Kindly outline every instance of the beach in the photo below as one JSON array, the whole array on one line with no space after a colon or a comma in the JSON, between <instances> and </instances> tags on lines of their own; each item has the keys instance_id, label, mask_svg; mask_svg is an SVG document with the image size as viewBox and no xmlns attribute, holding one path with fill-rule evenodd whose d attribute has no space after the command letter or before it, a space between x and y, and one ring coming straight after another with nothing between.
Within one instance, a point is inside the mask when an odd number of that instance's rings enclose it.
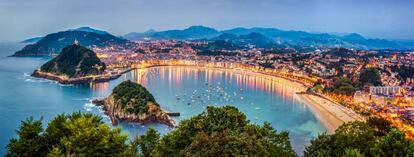
<instances>
[{"instance_id":1,"label":"beach","mask_svg":"<svg viewBox=\"0 0 414 157\"><path fill-rule=\"evenodd\" d=\"M364 120L362 116L355 112L351 109L345 107L339 104L326 99L316 95L308 94L297 94L300 100L301 100L311 108L317 117L323 124L326 128L327 129L327 133L334 133L337 128L344 123L353 121Z\"/></svg>"}]
</instances>

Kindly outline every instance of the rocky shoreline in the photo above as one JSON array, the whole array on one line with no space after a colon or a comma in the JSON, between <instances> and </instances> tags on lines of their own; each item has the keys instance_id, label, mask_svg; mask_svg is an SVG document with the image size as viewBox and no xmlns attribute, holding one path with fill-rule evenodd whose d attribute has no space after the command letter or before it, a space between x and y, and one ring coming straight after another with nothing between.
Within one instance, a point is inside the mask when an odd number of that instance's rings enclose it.
<instances>
[{"instance_id":1,"label":"rocky shoreline","mask_svg":"<svg viewBox=\"0 0 414 157\"><path fill-rule=\"evenodd\" d=\"M143 124L158 123L164 124L170 127L173 127L177 126L176 122L170 117L173 116L178 116L181 114L177 113L169 113L164 111L160 108L158 107L151 109L150 109L149 113L145 113L137 115L136 114L126 113L121 108L120 106L115 105L112 94L108 98L102 99L98 99L92 100L92 103L98 106L102 106L105 113L105 114L109 116L113 125L116 125L120 123L120 122L139 123Z\"/></svg>"},{"instance_id":2,"label":"rocky shoreline","mask_svg":"<svg viewBox=\"0 0 414 157\"><path fill-rule=\"evenodd\" d=\"M56 81L62 84L83 84L92 83L105 82L119 78L121 75L125 73L130 71L130 69L128 69L118 74L107 76L102 76L104 75L93 77L88 77L72 78L66 79L68 78L62 78L62 76L57 75L49 73L41 72L40 70L36 70L30 75L33 77L42 78Z\"/></svg>"}]
</instances>

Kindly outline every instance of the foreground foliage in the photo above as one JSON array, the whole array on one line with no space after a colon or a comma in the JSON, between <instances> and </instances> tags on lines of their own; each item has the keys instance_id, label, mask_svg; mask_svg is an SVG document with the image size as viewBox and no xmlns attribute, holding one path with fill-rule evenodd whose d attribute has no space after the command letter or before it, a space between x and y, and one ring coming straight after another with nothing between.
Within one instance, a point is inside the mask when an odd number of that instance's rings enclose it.
<instances>
[{"instance_id":1,"label":"foreground foliage","mask_svg":"<svg viewBox=\"0 0 414 157\"><path fill-rule=\"evenodd\" d=\"M17 133L20 138L11 140L7 147L8 148L6 156L13 157L29 157L52 156L123 156L128 146L125 142L127 138L127 135L121 134L121 130L119 128L113 129L102 121L101 117L90 114L76 112L70 115L61 114L56 117L49 123L47 128L43 130L41 121L30 118L23 121Z\"/></svg>"},{"instance_id":2,"label":"foreground foliage","mask_svg":"<svg viewBox=\"0 0 414 157\"><path fill-rule=\"evenodd\" d=\"M391 128L388 122L382 119L375 118L371 118L366 122L351 122L344 124L337 129L334 134L330 135L325 134L319 135L319 137L311 141L311 145L306 148L305 153L305 157L336 156L354 157L361 156L371 156L375 157L380 156L400 157L403 156L410 157L414 156L414 142L410 141L406 139L404 133L393 128Z\"/></svg>"},{"instance_id":3,"label":"foreground foliage","mask_svg":"<svg viewBox=\"0 0 414 157\"><path fill-rule=\"evenodd\" d=\"M158 146L151 152L160 156L282 156L287 157L296 155L291 146L287 132L283 132L277 133L267 122L262 126L250 124L245 115L239 111L236 107L227 106L220 108L209 106L206 111L188 120L185 120L181 122L177 129L163 137L159 142Z\"/></svg>"},{"instance_id":4,"label":"foreground foliage","mask_svg":"<svg viewBox=\"0 0 414 157\"><path fill-rule=\"evenodd\" d=\"M130 156L134 157L171 156L276 156L291 157L298 156L292 149L287 132L276 132L267 122L263 125L250 124L245 115L232 106L216 107L209 106L207 110L187 120L183 120L177 128L163 137L158 132L151 128L144 134L127 143L127 135L121 133L119 128L114 129L104 123L100 117L92 114L76 112L69 115L61 114L53 119L44 131L41 121L31 118L24 120L17 132L18 138L10 140L6 156L11 157L38 157L46 156L50 157L71 156ZM338 128L333 135L322 134L311 142L304 152L304 157L328 157L332 156L347 157L377 157L381 156L400 157L414 157L414 142L406 139L404 133L391 127L386 120L375 118L371 118L364 122L354 122L346 123Z\"/></svg>"},{"instance_id":5,"label":"foreground foliage","mask_svg":"<svg viewBox=\"0 0 414 157\"><path fill-rule=\"evenodd\" d=\"M134 139L127 145L127 135L122 134L119 128L113 129L108 125L103 123L100 117L90 114L86 114L77 112L70 115L60 114L50 122L45 130L43 130L41 121L30 119L23 121L18 131L17 131L19 138L11 140L7 147L8 148L6 156L14 157L55 156L281 156L288 157L296 155L291 146L287 132L283 132L277 133L267 122L262 126L250 124L245 115L239 111L234 107L227 106L223 107L208 107L206 111L187 120L182 121L178 127L173 131L162 137L154 129L150 129L144 134Z\"/></svg>"}]
</instances>

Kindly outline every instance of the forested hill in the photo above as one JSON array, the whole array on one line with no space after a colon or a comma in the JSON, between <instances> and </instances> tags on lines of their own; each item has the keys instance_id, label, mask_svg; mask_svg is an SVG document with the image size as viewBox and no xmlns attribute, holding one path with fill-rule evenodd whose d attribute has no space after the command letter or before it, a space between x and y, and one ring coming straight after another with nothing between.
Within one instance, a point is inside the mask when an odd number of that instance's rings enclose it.
<instances>
[{"instance_id":1,"label":"forested hill","mask_svg":"<svg viewBox=\"0 0 414 157\"><path fill-rule=\"evenodd\" d=\"M148 104L149 101L151 104L155 104L156 106L160 106L156 103L155 99L151 93L144 87L139 84L132 82L128 80L123 82L116 87L114 89L112 93L112 94L114 98L115 105L120 106L127 112L130 113L138 114L143 113L147 113L149 108L147 104Z\"/></svg>"},{"instance_id":2,"label":"forested hill","mask_svg":"<svg viewBox=\"0 0 414 157\"><path fill-rule=\"evenodd\" d=\"M53 53L57 53L61 51L64 47L71 44L74 40L78 40L83 46L90 47L101 47L113 45L123 45L129 42L128 40L117 37L107 33L99 33L91 31L77 30L70 30L49 34L42 38L38 41L36 43L27 45L21 50L16 52L13 56L19 57L26 56L47 56Z\"/></svg>"},{"instance_id":3,"label":"forested hill","mask_svg":"<svg viewBox=\"0 0 414 157\"><path fill-rule=\"evenodd\" d=\"M73 44L62 49L61 53L56 57L50 61L41 66L41 71L69 77L80 77L90 75L94 75L102 73L106 67L104 63L100 61L100 60L93 51L85 47L75 44Z\"/></svg>"}]
</instances>

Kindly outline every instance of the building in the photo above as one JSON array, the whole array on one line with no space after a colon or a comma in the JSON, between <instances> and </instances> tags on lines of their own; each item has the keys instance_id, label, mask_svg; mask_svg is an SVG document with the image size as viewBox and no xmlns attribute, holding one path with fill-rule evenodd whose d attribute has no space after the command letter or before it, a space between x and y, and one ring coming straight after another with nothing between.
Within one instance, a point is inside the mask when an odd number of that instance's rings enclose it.
<instances>
[{"instance_id":1,"label":"building","mask_svg":"<svg viewBox=\"0 0 414 157\"><path fill-rule=\"evenodd\" d=\"M386 96L397 95L401 94L401 87L399 86L371 86L369 89L370 96L371 95L381 95Z\"/></svg>"}]
</instances>

